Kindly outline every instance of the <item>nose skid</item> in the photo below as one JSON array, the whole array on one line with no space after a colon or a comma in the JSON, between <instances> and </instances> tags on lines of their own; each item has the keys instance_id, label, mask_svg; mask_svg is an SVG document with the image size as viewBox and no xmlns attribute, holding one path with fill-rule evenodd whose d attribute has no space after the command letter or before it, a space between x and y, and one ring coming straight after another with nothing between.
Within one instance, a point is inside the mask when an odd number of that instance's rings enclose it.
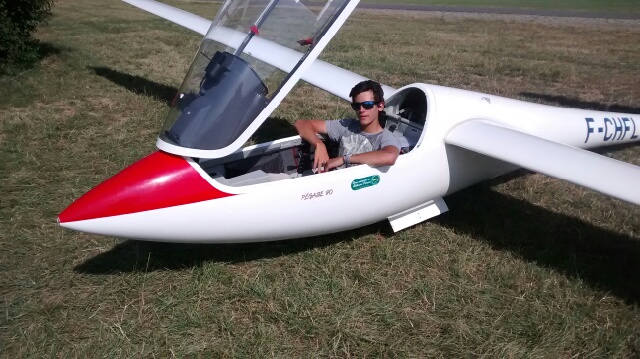
<instances>
[{"instance_id":1,"label":"nose skid","mask_svg":"<svg viewBox=\"0 0 640 359\"><path fill-rule=\"evenodd\" d=\"M74 202L59 215L58 221L63 227L66 223L86 220L134 213L193 203L232 196L233 194L223 192L214 187L207 181L182 157L158 151L140 160L109 179L101 183Z\"/></svg>"}]
</instances>

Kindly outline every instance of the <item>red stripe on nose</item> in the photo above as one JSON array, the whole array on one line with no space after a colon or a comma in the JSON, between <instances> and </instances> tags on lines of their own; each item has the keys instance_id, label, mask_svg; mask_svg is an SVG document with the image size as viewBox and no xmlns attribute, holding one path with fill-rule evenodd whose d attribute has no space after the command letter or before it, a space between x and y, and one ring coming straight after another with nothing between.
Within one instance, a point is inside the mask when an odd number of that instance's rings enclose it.
<instances>
[{"instance_id":1,"label":"red stripe on nose","mask_svg":"<svg viewBox=\"0 0 640 359\"><path fill-rule=\"evenodd\" d=\"M59 215L60 223L92 219L133 213L181 205L232 196L233 194L223 192L215 188L207 181L182 157L158 151L140 160L109 179L101 183L74 202Z\"/></svg>"}]
</instances>

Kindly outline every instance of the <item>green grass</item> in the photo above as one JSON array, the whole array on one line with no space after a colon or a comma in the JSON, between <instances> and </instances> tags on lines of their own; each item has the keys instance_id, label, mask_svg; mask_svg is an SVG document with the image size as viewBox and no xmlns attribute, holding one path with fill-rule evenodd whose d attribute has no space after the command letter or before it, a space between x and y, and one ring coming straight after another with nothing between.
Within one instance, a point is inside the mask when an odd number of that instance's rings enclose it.
<instances>
[{"instance_id":1,"label":"green grass","mask_svg":"<svg viewBox=\"0 0 640 359\"><path fill-rule=\"evenodd\" d=\"M640 12L640 3L635 0L611 0L607 1L603 0L521 0L517 1L509 0L411 0L401 0L397 1L385 0L362 0L363 3L394 4L433 5L464 6L484 7L507 8L549 9L560 10L594 11L609 12Z\"/></svg>"},{"instance_id":2,"label":"green grass","mask_svg":"<svg viewBox=\"0 0 640 359\"><path fill-rule=\"evenodd\" d=\"M394 235L386 222L334 235L270 243L235 245L187 245L148 243L101 237L63 230L54 223L58 212L89 189L155 149L155 138L167 112L167 103L179 85L201 38L116 0L91 4L75 0L56 2L54 19L38 33L47 54L38 68L0 81L0 346L3 357L438 357L637 357L640 352L640 208L564 182L524 171L464 190L446 198L451 212ZM323 59L393 86L422 81L539 102L640 113L640 56L638 23L619 24L602 21L590 24L565 20L556 23L471 19L415 13L405 14L358 11L324 53ZM309 86L299 86L270 120L284 132L295 118L329 118L349 110L347 104ZM630 146L602 151L605 155L640 165L640 147ZM216 10L204 4L177 3L181 7L212 18Z\"/></svg>"}]
</instances>

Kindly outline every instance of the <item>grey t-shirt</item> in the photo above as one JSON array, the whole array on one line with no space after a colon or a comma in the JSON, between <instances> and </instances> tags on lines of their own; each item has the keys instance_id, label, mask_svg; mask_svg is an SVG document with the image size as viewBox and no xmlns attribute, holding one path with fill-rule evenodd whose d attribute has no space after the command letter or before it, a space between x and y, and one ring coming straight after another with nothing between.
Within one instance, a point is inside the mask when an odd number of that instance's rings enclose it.
<instances>
[{"instance_id":1,"label":"grey t-shirt","mask_svg":"<svg viewBox=\"0 0 640 359\"><path fill-rule=\"evenodd\" d=\"M397 138L391 132L386 129L378 133L372 134L361 131L359 122L355 119L344 119L340 120L332 120L326 121L327 134L331 140L340 142L339 156L347 154L350 155L379 150L387 146L394 146L400 150L401 146Z\"/></svg>"}]
</instances>

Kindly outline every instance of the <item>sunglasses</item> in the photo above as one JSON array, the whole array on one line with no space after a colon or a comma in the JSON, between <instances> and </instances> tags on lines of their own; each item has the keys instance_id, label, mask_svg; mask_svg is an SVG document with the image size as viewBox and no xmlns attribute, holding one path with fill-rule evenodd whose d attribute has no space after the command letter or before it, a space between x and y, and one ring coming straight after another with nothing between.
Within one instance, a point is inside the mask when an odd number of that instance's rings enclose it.
<instances>
[{"instance_id":1,"label":"sunglasses","mask_svg":"<svg viewBox=\"0 0 640 359\"><path fill-rule=\"evenodd\" d=\"M367 110L372 109L375 105L379 104L379 102L371 101L366 101L359 103L355 102L351 104L352 109L356 111L358 111L359 110L361 106L365 109Z\"/></svg>"}]
</instances>

